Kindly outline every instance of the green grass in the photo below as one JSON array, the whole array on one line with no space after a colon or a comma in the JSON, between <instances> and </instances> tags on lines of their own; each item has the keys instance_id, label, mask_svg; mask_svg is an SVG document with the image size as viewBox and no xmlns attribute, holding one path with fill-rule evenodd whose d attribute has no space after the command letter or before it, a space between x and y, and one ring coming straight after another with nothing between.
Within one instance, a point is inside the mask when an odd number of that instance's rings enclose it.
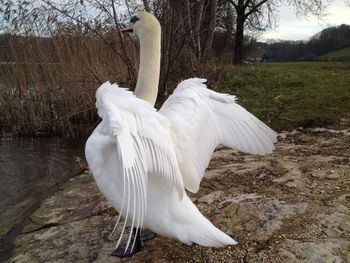
<instances>
[{"instance_id":1,"label":"green grass","mask_svg":"<svg viewBox=\"0 0 350 263\"><path fill-rule=\"evenodd\" d=\"M240 66L224 70L219 83L219 90L233 94L238 97L238 102L248 110L278 131L285 130L289 130L300 126L305 127L325 126L337 123L342 118L350 118L350 62L295 62L291 63L278 63L260 64L252 66Z\"/></svg>"},{"instance_id":2,"label":"green grass","mask_svg":"<svg viewBox=\"0 0 350 263\"><path fill-rule=\"evenodd\" d=\"M346 47L348 48L345 48L329 52L324 54L319 57L322 59L326 59L335 60L340 59L350 61L350 47Z\"/></svg>"}]
</instances>

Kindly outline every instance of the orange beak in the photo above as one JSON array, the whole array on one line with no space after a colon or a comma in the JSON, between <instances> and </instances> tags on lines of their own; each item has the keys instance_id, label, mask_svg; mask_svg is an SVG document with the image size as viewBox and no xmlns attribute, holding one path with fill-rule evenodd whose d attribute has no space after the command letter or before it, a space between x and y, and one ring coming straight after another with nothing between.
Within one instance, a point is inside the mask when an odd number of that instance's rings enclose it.
<instances>
[{"instance_id":1,"label":"orange beak","mask_svg":"<svg viewBox=\"0 0 350 263\"><path fill-rule=\"evenodd\" d=\"M129 24L127 27L122 29L122 32L125 33L129 32L133 32L133 24Z\"/></svg>"}]
</instances>

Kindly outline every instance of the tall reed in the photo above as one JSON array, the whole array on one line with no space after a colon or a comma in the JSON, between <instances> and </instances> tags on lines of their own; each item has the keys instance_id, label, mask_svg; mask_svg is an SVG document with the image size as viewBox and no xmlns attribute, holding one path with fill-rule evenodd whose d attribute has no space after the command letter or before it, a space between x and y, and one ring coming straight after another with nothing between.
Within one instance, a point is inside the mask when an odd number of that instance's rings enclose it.
<instances>
[{"instance_id":1,"label":"tall reed","mask_svg":"<svg viewBox=\"0 0 350 263\"><path fill-rule=\"evenodd\" d=\"M60 31L48 38L40 37L21 37L10 35L2 36L2 48L0 56L2 60L0 66L0 126L19 135L59 135L73 138L89 134L98 120L95 109L95 91L101 83L108 80L127 87L133 87L134 80L130 79L127 68L116 52L121 50L117 35L114 30L99 33L104 36L104 40L86 32L78 31L72 32ZM135 68L138 60L138 52L131 40L127 38L126 43L127 51ZM113 44L114 50L108 47Z\"/></svg>"}]
</instances>

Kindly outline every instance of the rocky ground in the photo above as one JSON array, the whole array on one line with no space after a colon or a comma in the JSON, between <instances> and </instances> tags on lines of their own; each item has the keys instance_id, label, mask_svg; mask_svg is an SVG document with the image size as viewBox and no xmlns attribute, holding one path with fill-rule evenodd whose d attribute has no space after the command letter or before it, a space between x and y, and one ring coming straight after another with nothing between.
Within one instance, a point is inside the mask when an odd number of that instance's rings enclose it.
<instances>
[{"instance_id":1,"label":"rocky ground","mask_svg":"<svg viewBox=\"0 0 350 263\"><path fill-rule=\"evenodd\" d=\"M54 194L41 203L40 208L34 212L20 234L14 241L14 247L9 262L237 262L241 263L254 262L304 262L331 263L350 262L350 130L339 126L337 130L319 128L307 130L300 129L293 132L281 134L274 153L269 156L255 156L244 154L223 147L215 153L199 192L191 197L202 212L217 226L240 243L236 246L220 248L208 248L197 246L187 246L175 240L159 237L146 242L143 251L128 259L120 259L110 256L115 244L115 237L109 237L116 218L116 214L99 192L91 175L87 172L72 179L65 184Z\"/></svg>"}]
</instances>

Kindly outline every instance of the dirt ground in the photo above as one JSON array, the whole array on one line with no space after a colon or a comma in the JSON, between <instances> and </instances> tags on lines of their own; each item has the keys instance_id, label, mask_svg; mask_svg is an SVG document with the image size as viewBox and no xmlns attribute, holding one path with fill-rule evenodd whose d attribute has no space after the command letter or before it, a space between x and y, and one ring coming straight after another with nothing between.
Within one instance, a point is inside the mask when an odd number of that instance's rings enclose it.
<instances>
[{"instance_id":1,"label":"dirt ground","mask_svg":"<svg viewBox=\"0 0 350 263\"><path fill-rule=\"evenodd\" d=\"M225 148L218 149L214 155L198 193L190 196L201 212L211 220L215 225L238 241L238 245L221 248L207 248L196 245L188 246L174 240L159 236L152 240L145 242L143 251L127 259L120 259L110 256L114 248L116 236L109 237L116 218L115 212L100 194L91 176L88 172L75 177L62 186L60 190L43 202L38 210L34 212L18 237L14 240L14 248L9 262L237 262L241 263L254 262L264 263L271 262L304 262L331 263L350 262L350 134L349 123L344 123L333 129L318 128L312 129L298 129L292 132L280 134L275 152L268 156L253 156Z\"/></svg>"}]
</instances>

